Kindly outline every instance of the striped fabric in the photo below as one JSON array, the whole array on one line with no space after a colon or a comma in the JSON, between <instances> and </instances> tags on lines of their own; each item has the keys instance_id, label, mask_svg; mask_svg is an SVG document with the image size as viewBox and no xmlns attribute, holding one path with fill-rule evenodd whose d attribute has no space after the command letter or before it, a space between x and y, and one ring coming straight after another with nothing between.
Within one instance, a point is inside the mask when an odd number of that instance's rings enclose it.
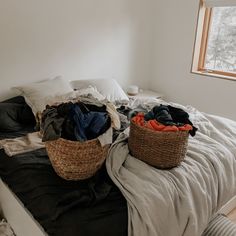
<instances>
[{"instance_id":1,"label":"striped fabric","mask_svg":"<svg viewBox=\"0 0 236 236\"><path fill-rule=\"evenodd\" d=\"M208 225L208 226L202 235L203 236L236 236L236 224L223 215L219 214L219 215L212 219Z\"/></svg>"}]
</instances>

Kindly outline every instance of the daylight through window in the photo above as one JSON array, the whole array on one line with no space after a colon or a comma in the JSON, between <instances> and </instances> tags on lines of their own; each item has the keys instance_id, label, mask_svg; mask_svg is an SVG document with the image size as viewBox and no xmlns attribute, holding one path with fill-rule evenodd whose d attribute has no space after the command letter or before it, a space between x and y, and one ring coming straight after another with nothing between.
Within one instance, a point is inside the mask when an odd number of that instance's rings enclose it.
<instances>
[{"instance_id":1,"label":"daylight through window","mask_svg":"<svg viewBox=\"0 0 236 236\"><path fill-rule=\"evenodd\" d=\"M204 19L202 22L203 26L201 32L200 52L199 51L197 70L203 73L215 74L232 77L236 79L236 6L209 6L203 4L204 12ZM215 3L213 0L211 2ZM217 2L217 0L214 1Z\"/></svg>"},{"instance_id":2,"label":"daylight through window","mask_svg":"<svg viewBox=\"0 0 236 236\"><path fill-rule=\"evenodd\" d=\"M205 68L211 70L221 71L232 72L236 73L236 7L216 7L212 9L212 16L211 23L209 31L209 37L207 45L206 57L205 62Z\"/></svg>"}]
</instances>

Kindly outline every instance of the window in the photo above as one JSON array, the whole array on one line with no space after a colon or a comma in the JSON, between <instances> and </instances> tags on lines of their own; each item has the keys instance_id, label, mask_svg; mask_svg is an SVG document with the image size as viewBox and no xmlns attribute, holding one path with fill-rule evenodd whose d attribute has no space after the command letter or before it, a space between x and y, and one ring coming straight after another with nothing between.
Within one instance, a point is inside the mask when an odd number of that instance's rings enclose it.
<instances>
[{"instance_id":1,"label":"window","mask_svg":"<svg viewBox=\"0 0 236 236\"><path fill-rule=\"evenodd\" d=\"M195 46L195 52L193 64L193 71L196 72L225 78L236 79L236 0L202 0L201 7L199 13L199 18L197 34Z\"/></svg>"}]
</instances>

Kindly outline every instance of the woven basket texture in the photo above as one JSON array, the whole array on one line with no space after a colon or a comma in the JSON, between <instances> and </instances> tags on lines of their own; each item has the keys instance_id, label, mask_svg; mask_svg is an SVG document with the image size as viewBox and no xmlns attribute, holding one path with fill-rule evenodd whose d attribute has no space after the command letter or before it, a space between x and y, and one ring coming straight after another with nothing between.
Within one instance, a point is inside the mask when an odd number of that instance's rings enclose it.
<instances>
[{"instance_id":1,"label":"woven basket texture","mask_svg":"<svg viewBox=\"0 0 236 236\"><path fill-rule=\"evenodd\" d=\"M84 142L66 140L62 138L60 138L54 141L49 141L45 142L46 149L50 160L53 167L56 173L61 177L67 180L81 180L86 179L94 175L97 171L102 165L106 158L109 149L109 145L102 147L98 139L89 140Z\"/></svg>"},{"instance_id":2,"label":"woven basket texture","mask_svg":"<svg viewBox=\"0 0 236 236\"><path fill-rule=\"evenodd\" d=\"M130 135L128 141L129 150L133 156L145 162L150 165L154 166L161 169L169 169L177 166L184 160L186 153L187 149L189 132L188 131L166 132L157 131L142 127L138 125L131 121L130 130Z\"/></svg>"}]
</instances>

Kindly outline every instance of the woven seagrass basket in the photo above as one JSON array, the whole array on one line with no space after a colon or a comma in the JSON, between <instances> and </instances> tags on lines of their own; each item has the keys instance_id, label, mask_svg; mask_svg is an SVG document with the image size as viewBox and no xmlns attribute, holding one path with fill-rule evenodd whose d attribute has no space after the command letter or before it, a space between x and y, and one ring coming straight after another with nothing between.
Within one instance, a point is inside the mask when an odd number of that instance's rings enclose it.
<instances>
[{"instance_id":1,"label":"woven seagrass basket","mask_svg":"<svg viewBox=\"0 0 236 236\"><path fill-rule=\"evenodd\" d=\"M98 139L89 140L84 142L66 140L62 138L60 138L54 141L49 141L45 142L46 149L50 160L53 167L56 173L61 177L67 180L81 180L86 179L94 175L97 171L102 165L106 158L109 149L109 145L102 147Z\"/></svg>"},{"instance_id":2,"label":"woven seagrass basket","mask_svg":"<svg viewBox=\"0 0 236 236\"><path fill-rule=\"evenodd\" d=\"M189 133L188 131L166 132L157 131L142 127L138 125L131 121L130 130L130 135L128 141L129 150L133 156L145 162L150 165L154 166L161 169L169 169L178 166L184 158L187 150L188 139Z\"/></svg>"}]
</instances>

